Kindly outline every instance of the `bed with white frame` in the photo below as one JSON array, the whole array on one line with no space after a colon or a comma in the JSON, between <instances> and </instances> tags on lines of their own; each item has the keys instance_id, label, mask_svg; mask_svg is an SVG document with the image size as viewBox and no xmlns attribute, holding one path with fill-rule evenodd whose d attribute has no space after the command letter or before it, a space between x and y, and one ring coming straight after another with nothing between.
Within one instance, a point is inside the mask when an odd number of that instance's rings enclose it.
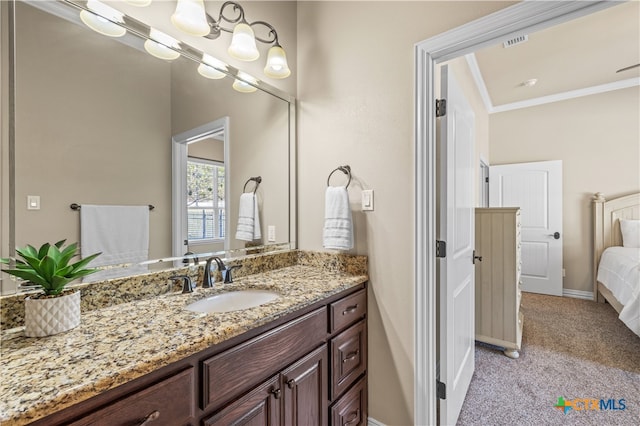
<instances>
[{"instance_id":1,"label":"bed with white frame","mask_svg":"<svg viewBox=\"0 0 640 426\"><path fill-rule=\"evenodd\" d=\"M631 194L614 199L606 200L602 193L596 193L593 198L594 236L593 277L594 285L593 290L594 300L603 303L607 301L620 315L620 319L633 331L640 336L640 279L638 273L640 269L640 263L635 265L629 263L629 258L638 263L638 255L640 248L630 248L631 254L626 254L627 248L622 249L623 239L621 228L621 220L640 220L640 193ZM625 259L626 264L620 263L613 256L617 256L624 250L622 255ZM613 284L614 278L618 281L622 277L622 284ZM626 286L622 291L618 285ZM605 255L605 250L611 248ZM623 268L618 271L614 268ZM636 230L634 236L640 231ZM629 245L626 241L625 246Z\"/></svg>"}]
</instances>

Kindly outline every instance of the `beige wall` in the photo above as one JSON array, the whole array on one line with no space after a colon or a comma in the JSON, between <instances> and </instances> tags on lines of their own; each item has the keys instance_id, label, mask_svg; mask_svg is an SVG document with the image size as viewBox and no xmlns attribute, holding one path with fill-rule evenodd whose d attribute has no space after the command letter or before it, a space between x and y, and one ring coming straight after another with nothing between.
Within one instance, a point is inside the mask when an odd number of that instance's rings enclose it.
<instances>
[{"instance_id":1,"label":"beige wall","mask_svg":"<svg viewBox=\"0 0 640 426\"><path fill-rule=\"evenodd\" d=\"M413 156L414 94L414 64L413 47L415 43L510 5L504 2L299 2L298 7L298 42L299 154L298 173L299 195L299 246L304 249L322 250L322 235L324 196L327 175L338 165L350 164L354 177L349 190L355 225L355 249L351 252L369 255L369 416L388 425L407 425L413 423L414 354L413 290L414 216ZM365 188L375 190L375 211L363 213L360 206L360 191Z\"/></svg>"},{"instance_id":2,"label":"beige wall","mask_svg":"<svg viewBox=\"0 0 640 426\"><path fill-rule=\"evenodd\" d=\"M34 245L66 239L70 242L80 241L80 214L68 208L71 203L128 205L153 204L156 208L150 215L150 258L170 255L171 233L171 179L170 65L79 26L67 23L18 1L16 12L16 145L15 152L16 246ZM41 210L27 210L27 195L38 195L41 199Z\"/></svg>"},{"instance_id":3,"label":"beige wall","mask_svg":"<svg viewBox=\"0 0 640 426\"><path fill-rule=\"evenodd\" d=\"M549 160L563 160L563 260L566 276L563 283L564 289L592 292L592 226L591 197L594 192L603 192L608 199L640 190L640 88L634 87L555 103L490 115L490 161L492 165Z\"/></svg>"}]
</instances>

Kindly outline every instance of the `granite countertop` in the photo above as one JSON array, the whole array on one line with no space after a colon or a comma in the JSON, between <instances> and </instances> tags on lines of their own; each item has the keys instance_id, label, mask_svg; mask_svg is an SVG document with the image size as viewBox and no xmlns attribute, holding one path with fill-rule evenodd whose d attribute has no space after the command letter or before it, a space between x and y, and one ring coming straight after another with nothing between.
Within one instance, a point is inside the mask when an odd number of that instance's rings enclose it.
<instances>
[{"instance_id":1,"label":"granite countertop","mask_svg":"<svg viewBox=\"0 0 640 426\"><path fill-rule=\"evenodd\" d=\"M268 272L237 278L233 284L218 284L212 289L197 288L193 294L170 293L150 299L131 302L83 313L81 325L68 332L44 338L26 338L20 329L2 335L0 365L2 376L0 387L0 422L3 426L22 425L82 401L245 332L367 281L367 275L352 275L312 266L295 265ZM217 293L248 288L266 289L280 292L283 296L262 306L240 311L204 314L187 311L184 306L194 301Z\"/></svg>"}]
</instances>

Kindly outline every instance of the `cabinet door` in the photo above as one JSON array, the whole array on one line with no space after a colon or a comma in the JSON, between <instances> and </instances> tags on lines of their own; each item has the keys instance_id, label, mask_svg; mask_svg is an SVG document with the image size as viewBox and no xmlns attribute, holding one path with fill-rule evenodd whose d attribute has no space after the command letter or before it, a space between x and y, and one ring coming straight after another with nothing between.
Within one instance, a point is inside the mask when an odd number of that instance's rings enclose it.
<instances>
[{"instance_id":1,"label":"cabinet door","mask_svg":"<svg viewBox=\"0 0 640 426\"><path fill-rule=\"evenodd\" d=\"M204 426L280 426L281 416L281 394L280 377L276 375L257 387L246 395L226 406L211 417L203 421Z\"/></svg>"},{"instance_id":2,"label":"cabinet door","mask_svg":"<svg viewBox=\"0 0 640 426\"><path fill-rule=\"evenodd\" d=\"M284 426L327 425L327 384L328 380L327 361L327 350L324 344L282 372L284 402L283 409Z\"/></svg>"},{"instance_id":3,"label":"cabinet door","mask_svg":"<svg viewBox=\"0 0 640 426\"><path fill-rule=\"evenodd\" d=\"M104 408L95 411L69 424L73 426L124 426L146 424L157 426L175 426L191 424L193 417L193 409L195 405L194 390L194 368L189 368L144 389L136 392Z\"/></svg>"}]
</instances>

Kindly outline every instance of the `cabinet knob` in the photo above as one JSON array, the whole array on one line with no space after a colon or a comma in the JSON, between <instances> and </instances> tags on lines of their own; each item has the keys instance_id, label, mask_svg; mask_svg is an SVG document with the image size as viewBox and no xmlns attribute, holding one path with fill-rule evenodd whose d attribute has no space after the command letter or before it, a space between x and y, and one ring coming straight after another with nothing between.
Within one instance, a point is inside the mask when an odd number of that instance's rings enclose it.
<instances>
[{"instance_id":1,"label":"cabinet knob","mask_svg":"<svg viewBox=\"0 0 640 426\"><path fill-rule=\"evenodd\" d=\"M160 417L160 412L156 410L146 416L143 420L138 426L145 426L152 422Z\"/></svg>"},{"instance_id":2,"label":"cabinet knob","mask_svg":"<svg viewBox=\"0 0 640 426\"><path fill-rule=\"evenodd\" d=\"M271 389L269 392L276 398L274 399L279 399L281 395L281 389L277 388L279 389Z\"/></svg>"},{"instance_id":3,"label":"cabinet knob","mask_svg":"<svg viewBox=\"0 0 640 426\"><path fill-rule=\"evenodd\" d=\"M286 383L289 388L289 389L293 389L293 388L295 385L295 379L291 379L286 382Z\"/></svg>"}]
</instances>

